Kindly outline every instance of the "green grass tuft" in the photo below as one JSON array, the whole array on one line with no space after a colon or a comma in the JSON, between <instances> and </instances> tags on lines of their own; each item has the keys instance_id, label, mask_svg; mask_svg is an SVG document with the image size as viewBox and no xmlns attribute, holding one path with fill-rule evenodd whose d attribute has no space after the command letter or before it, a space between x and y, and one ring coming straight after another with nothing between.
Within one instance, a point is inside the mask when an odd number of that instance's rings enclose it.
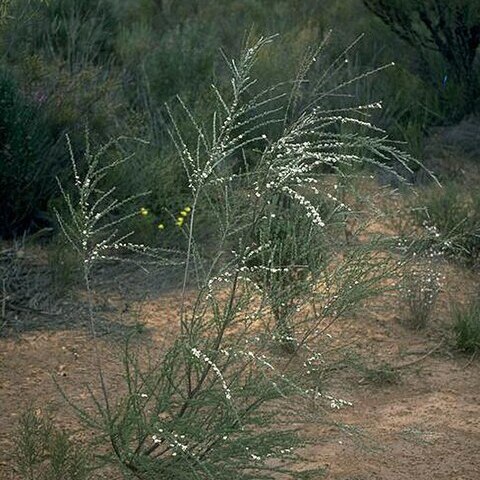
<instances>
[{"instance_id":1,"label":"green grass tuft","mask_svg":"<svg viewBox=\"0 0 480 480\"><path fill-rule=\"evenodd\" d=\"M457 348L463 352L472 354L480 351L480 299L477 299L465 307L461 308L456 308L454 312L454 330Z\"/></svg>"}]
</instances>

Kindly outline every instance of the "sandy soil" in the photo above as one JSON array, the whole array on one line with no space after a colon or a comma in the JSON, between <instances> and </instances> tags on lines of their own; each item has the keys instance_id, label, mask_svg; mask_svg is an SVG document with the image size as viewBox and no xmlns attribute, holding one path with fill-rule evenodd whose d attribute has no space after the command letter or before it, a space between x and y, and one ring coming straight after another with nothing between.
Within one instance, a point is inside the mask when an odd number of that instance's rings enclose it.
<instances>
[{"instance_id":1,"label":"sandy soil","mask_svg":"<svg viewBox=\"0 0 480 480\"><path fill-rule=\"evenodd\" d=\"M315 440L315 445L304 452L309 461L325 467L326 479L345 480L375 479L392 480L410 479L433 480L480 480L480 359L470 359L454 352L448 340L448 295L441 299L437 315L425 331L419 332L409 330L400 322L398 304L385 302L378 308L367 308L354 318L333 327L334 342L349 344L349 350L373 372L385 364L394 367L394 378L374 378L365 374L365 369L346 368L334 375L330 388L342 397L353 401L353 407L331 412L331 426L306 425L306 434ZM81 402L88 397L86 384L91 383L94 360L94 344L86 329L74 324L64 323L53 331L48 329L19 333L0 338L0 479L15 479L11 456L15 446L13 434L20 413L30 405L53 413L62 426L75 430L77 423L54 383L52 376L73 400ZM135 309L149 339L156 344L169 343L174 331L177 296L172 292L141 303L142 309ZM119 374L115 352L118 348L113 330L96 341L109 371L110 384L114 386ZM462 284L465 295L475 288L475 276L451 268L449 282L453 286ZM41 317L36 323L49 320Z\"/></svg>"}]
</instances>

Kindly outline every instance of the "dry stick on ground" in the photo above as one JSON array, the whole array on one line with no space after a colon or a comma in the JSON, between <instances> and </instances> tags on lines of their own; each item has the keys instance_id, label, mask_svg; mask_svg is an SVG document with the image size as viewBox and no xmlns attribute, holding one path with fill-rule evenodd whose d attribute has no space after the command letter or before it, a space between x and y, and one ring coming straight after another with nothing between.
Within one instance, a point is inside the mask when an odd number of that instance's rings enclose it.
<instances>
[{"instance_id":1,"label":"dry stick on ground","mask_svg":"<svg viewBox=\"0 0 480 480\"><path fill-rule=\"evenodd\" d=\"M463 368L464 369L468 368L471 365L475 358L477 353L477 350L475 350L471 356L469 360L465 365Z\"/></svg>"},{"instance_id":2,"label":"dry stick on ground","mask_svg":"<svg viewBox=\"0 0 480 480\"><path fill-rule=\"evenodd\" d=\"M397 365L393 365L391 368L395 370L406 368L415 364L419 363L424 360L435 352L442 346L444 345L445 341L445 339L441 339L443 340L435 346L422 356L419 358L409 362L403 364Z\"/></svg>"}]
</instances>

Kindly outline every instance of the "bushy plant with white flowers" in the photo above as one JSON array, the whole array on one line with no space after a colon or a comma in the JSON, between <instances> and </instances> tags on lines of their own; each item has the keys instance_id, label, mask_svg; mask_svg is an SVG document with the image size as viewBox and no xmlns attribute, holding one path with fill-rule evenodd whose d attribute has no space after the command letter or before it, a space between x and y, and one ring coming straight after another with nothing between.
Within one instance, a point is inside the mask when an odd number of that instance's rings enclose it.
<instances>
[{"instance_id":1,"label":"bushy plant with white flowers","mask_svg":"<svg viewBox=\"0 0 480 480\"><path fill-rule=\"evenodd\" d=\"M435 310L438 298L442 290L445 277L442 271L442 264L446 258L446 253L450 245L449 240L439 241L440 234L435 226L424 223L424 236L416 240L412 243L408 243L405 239L399 241L399 246L404 254L404 260L402 272L398 275L400 299L404 313L402 320L411 328L419 330L426 327Z\"/></svg>"},{"instance_id":2,"label":"bushy plant with white flowers","mask_svg":"<svg viewBox=\"0 0 480 480\"><path fill-rule=\"evenodd\" d=\"M281 473L290 478L318 478L318 468L296 472L292 465L304 441L298 427L302 419L302 405L309 404L337 409L351 404L322 390L312 374L330 361L320 346L329 326L367 298L383 290L386 276L398 270L398 262L389 256L389 243L382 240L347 242L344 235L346 222L354 216L360 225L366 212L360 210L346 188L339 189L337 179L347 187L365 166L388 169L398 176L396 165L406 168L412 160L387 139L383 131L368 122L368 112L382 106L377 104L322 109L322 101L341 92L356 79L328 87L329 74L343 69L343 56L316 80L310 76L322 48L307 52L295 81L260 89L254 77L255 62L273 38L259 38L244 50L239 60L227 62L232 74L230 94L214 86L217 104L208 126L202 124L182 101L178 100L192 128L187 133L180 128L174 115L169 116L170 134L187 175L192 195L189 210L179 226L187 239L179 306L179 336L157 362L144 363L142 354L128 343L125 353L124 392L116 392L114 402L105 382L101 382L103 399L94 397L97 414L75 407L111 443L111 458L128 476L140 479L270 479ZM92 158L84 182L73 165L80 198L79 209L65 196L72 221L68 224L59 216L63 232L83 257L87 286L93 263L118 258L117 248L153 256L149 248L128 243L128 237L115 232L119 220L108 216L126 203L107 200L113 192L103 192L92 202L98 179L106 173ZM197 241L198 212L209 209L210 245ZM196 294L192 303L188 290L194 285ZM103 216L98 206L107 202ZM104 218L104 227L96 226Z\"/></svg>"},{"instance_id":3,"label":"bushy plant with white flowers","mask_svg":"<svg viewBox=\"0 0 480 480\"><path fill-rule=\"evenodd\" d=\"M475 190L471 192L461 186L454 183L448 183L442 189L436 188L425 192L415 211L416 217L425 227L425 223L435 230L435 236L437 247L443 249L445 254L463 262L468 266L474 268L479 265L480 253L480 194Z\"/></svg>"}]
</instances>

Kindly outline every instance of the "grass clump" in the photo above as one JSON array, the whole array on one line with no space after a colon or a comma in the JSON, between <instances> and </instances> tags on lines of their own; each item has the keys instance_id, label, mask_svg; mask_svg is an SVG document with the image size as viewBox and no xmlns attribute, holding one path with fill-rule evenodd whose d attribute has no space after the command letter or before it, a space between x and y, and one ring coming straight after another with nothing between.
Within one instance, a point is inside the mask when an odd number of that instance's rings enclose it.
<instances>
[{"instance_id":1,"label":"grass clump","mask_svg":"<svg viewBox=\"0 0 480 480\"><path fill-rule=\"evenodd\" d=\"M465 307L461 308L457 307L454 311L454 324L453 328L455 336L456 345L459 350L466 353L475 354L480 351L480 300L477 299Z\"/></svg>"}]
</instances>

